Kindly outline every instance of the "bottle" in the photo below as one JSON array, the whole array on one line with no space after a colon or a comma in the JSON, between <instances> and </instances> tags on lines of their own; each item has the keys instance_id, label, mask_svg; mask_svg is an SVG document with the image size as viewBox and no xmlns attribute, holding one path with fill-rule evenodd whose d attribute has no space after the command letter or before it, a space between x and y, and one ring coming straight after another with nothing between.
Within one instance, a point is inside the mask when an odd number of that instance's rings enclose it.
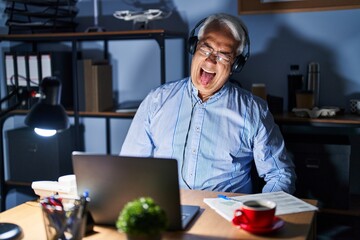
<instances>
[{"instance_id":1,"label":"bottle","mask_svg":"<svg viewBox=\"0 0 360 240\"><path fill-rule=\"evenodd\" d=\"M299 65L291 65L290 68L290 72L288 76L288 110L290 113L294 107L295 109L296 105L296 93L298 90L302 90L304 87L304 78L302 74L300 74L299 69Z\"/></svg>"},{"instance_id":2,"label":"bottle","mask_svg":"<svg viewBox=\"0 0 360 240\"><path fill-rule=\"evenodd\" d=\"M308 69L307 86L308 90L312 91L314 95L314 105L318 107L319 107L319 103L320 77L320 67L319 63L315 62L312 62L308 64Z\"/></svg>"},{"instance_id":3,"label":"bottle","mask_svg":"<svg viewBox=\"0 0 360 240\"><path fill-rule=\"evenodd\" d=\"M263 83L253 83L252 86L251 90L253 94L260 97L266 101L267 99L266 85Z\"/></svg>"}]
</instances>

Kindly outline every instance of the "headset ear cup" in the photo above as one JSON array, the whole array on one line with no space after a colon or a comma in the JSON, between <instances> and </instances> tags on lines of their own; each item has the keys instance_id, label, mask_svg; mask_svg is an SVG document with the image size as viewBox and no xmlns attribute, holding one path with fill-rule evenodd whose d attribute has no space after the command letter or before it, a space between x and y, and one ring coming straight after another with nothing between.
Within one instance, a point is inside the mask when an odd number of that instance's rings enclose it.
<instances>
[{"instance_id":1,"label":"headset ear cup","mask_svg":"<svg viewBox=\"0 0 360 240\"><path fill-rule=\"evenodd\" d=\"M193 36L189 38L188 41L188 52L193 55L196 51L198 41L198 37L197 36Z\"/></svg>"},{"instance_id":2,"label":"headset ear cup","mask_svg":"<svg viewBox=\"0 0 360 240\"><path fill-rule=\"evenodd\" d=\"M240 72L242 68L246 61L243 55L240 55L236 57L232 66L232 72Z\"/></svg>"}]
</instances>

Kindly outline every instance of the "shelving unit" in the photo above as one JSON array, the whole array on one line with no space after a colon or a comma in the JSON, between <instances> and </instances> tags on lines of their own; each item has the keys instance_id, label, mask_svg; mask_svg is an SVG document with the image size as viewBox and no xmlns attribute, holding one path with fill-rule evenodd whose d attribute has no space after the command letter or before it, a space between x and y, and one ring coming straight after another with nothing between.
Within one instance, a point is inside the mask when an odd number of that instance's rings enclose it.
<instances>
[{"instance_id":1,"label":"shelving unit","mask_svg":"<svg viewBox=\"0 0 360 240\"><path fill-rule=\"evenodd\" d=\"M108 41L131 40L154 40L158 43L160 51L160 83L162 84L166 82L166 78L165 43L166 39L183 39L183 45L185 57L184 56L183 71L185 77L188 73L188 60L187 51L185 51L187 43L187 36L182 33L177 33L165 31L166 30L139 30L129 31L107 32L96 32L82 33L83 32L72 33L36 34L30 34L0 35L0 42L20 42L27 43L32 45L31 52L37 52L37 44L52 42L71 42L72 52L72 65L74 70L72 74L73 84L73 94L75 126L79 124L78 120L79 104L78 100L79 86L77 70L77 53L79 50L78 43L85 41L104 41L104 59L108 59Z\"/></svg>"},{"instance_id":2,"label":"shelving unit","mask_svg":"<svg viewBox=\"0 0 360 240\"><path fill-rule=\"evenodd\" d=\"M74 20L78 12L76 6L77 0L6 0L6 7L4 11L8 16L8 19L6 23L9 29L9 34L18 33L62 32L74 32L77 24Z\"/></svg>"},{"instance_id":3,"label":"shelving unit","mask_svg":"<svg viewBox=\"0 0 360 240\"><path fill-rule=\"evenodd\" d=\"M104 59L108 59L108 41L135 40L153 40L157 42L160 52L160 84L166 83L166 76L165 41L168 39L182 39L184 52L183 75L188 76L188 57L186 49L187 45L187 35L182 33L169 32L164 30L139 30L129 31L107 32L90 32L84 33L80 32L66 33L57 33L21 34L0 35L0 44L7 42L10 43L20 43L29 44L32 52L36 52L38 44L50 43L67 42L71 43L72 61L73 73L72 71L73 87L73 111L69 113L74 119L74 127L76 140L80 138L80 125L79 118L84 117L101 118L106 120L106 139L107 153L111 153L110 144L110 119L117 118L132 118L134 113L124 113L106 112L92 113L80 112L78 99L79 89L79 82L77 70L78 51L81 51L78 44L85 41L104 41ZM5 198L7 193L16 183L5 180L4 158L3 125L6 119L0 119L1 129L0 136L1 154L0 158L1 178L1 210L4 210L5 204ZM18 111L11 114L25 115L24 111ZM5 81L4 76L2 76L2 81ZM22 186L24 182L19 185Z\"/></svg>"},{"instance_id":4,"label":"shelving unit","mask_svg":"<svg viewBox=\"0 0 360 240\"><path fill-rule=\"evenodd\" d=\"M108 41L131 40L154 40L158 43L160 50L161 84L165 83L165 39L184 39L184 54L187 55L187 51L185 51L187 43L187 36L182 33L176 33L163 30L134 30L132 31L104 32L92 32L84 33L80 32L72 33L62 33L40 34L22 34L0 35L0 42L19 42L30 43L33 45L32 50L36 52L36 46L39 44L49 42L72 42L73 64L75 70L76 68L76 64L78 47L77 43L84 41L104 41L104 58L108 59ZM184 75L188 75L188 57L185 55L184 62ZM77 82L77 75L74 73L73 79Z\"/></svg>"}]
</instances>

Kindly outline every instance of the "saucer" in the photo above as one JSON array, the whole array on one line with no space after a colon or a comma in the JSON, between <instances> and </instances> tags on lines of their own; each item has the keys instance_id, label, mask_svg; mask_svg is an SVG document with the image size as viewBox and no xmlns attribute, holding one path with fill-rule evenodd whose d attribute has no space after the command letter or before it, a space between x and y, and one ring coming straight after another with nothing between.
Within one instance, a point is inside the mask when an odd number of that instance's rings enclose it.
<instances>
[{"instance_id":1,"label":"saucer","mask_svg":"<svg viewBox=\"0 0 360 240\"><path fill-rule=\"evenodd\" d=\"M272 225L268 226L269 227L259 228L253 227L250 225L243 223L241 223L238 225L237 226L244 230L252 233L259 234L269 233L277 230L284 226L284 224L285 222L281 219L277 217L274 217L274 219Z\"/></svg>"}]
</instances>

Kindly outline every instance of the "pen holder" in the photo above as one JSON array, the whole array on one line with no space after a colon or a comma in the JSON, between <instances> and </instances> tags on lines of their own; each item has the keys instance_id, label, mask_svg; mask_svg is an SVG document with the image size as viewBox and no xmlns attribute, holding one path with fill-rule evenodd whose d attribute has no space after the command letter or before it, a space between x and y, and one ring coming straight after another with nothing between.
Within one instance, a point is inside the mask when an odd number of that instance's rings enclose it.
<instances>
[{"instance_id":1,"label":"pen holder","mask_svg":"<svg viewBox=\"0 0 360 240\"><path fill-rule=\"evenodd\" d=\"M43 214L44 221L47 238L47 240L79 240L83 238L85 234L86 224L86 206L87 200L74 200L70 207L64 207L61 200L53 197L49 197L41 200L41 206Z\"/></svg>"}]
</instances>

